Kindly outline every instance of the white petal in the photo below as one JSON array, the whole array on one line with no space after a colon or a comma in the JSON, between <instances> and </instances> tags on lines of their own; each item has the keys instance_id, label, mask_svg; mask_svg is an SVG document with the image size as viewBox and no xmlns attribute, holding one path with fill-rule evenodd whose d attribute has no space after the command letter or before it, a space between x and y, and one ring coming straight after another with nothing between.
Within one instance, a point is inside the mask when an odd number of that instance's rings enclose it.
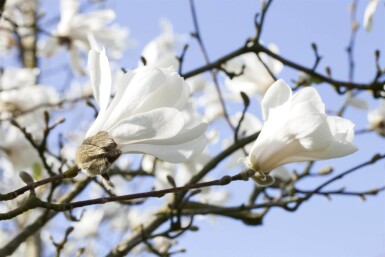
<instances>
[{"instance_id":1,"label":"white petal","mask_svg":"<svg viewBox=\"0 0 385 257\"><path fill-rule=\"evenodd\" d=\"M57 37L50 37L45 41L40 43L39 46L39 55L45 56L46 57L50 57L58 53L61 48Z\"/></svg>"},{"instance_id":2,"label":"white petal","mask_svg":"<svg viewBox=\"0 0 385 257\"><path fill-rule=\"evenodd\" d=\"M279 61L263 53L260 54L262 60L264 61L271 71L275 74L277 74L281 72L283 68L283 64ZM269 50L276 54L279 54L279 49L277 45L273 44L269 44L269 47L268 45Z\"/></svg>"},{"instance_id":3,"label":"white petal","mask_svg":"<svg viewBox=\"0 0 385 257\"><path fill-rule=\"evenodd\" d=\"M99 52L93 49L89 50L88 61L88 68L90 76L91 83L95 99L98 104L100 108L100 112L104 112L107 108L110 97L111 91L111 75L108 58L105 53L105 49L104 48Z\"/></svg>"},{"instance_id":4,"label":"white petal","mask_svg":"<svg viewBox=\"0 0 385 257\"><path fill-rule=\"evenodd\" d=\"M141 143L152 142L150 141L156 140L167 139L173 137L178 133L179 133L184 126L185 122L183 114L175 108L160 108L151 111L134 115L119 122L117 125L110 129L110 134L117 144L120 145L131 144L140 142Z\"/></svg>"},{"instance_id":5,"label":"white petal","mask_svg":"<svg viewBox=\"0 0 385 257\"><path fill-rule=\"evenodd\" d=\"M291 112L298 110L299 112L306 113L311 113L316 112L325 114L325 106L319 94L316 89L311 87L307 87L299 91L298 93L294 94L291 100L291 103L294 108L291 108Z\"/></svg>"},{"instance_id":6,"label":"white petal","mask_svg":"<svg viewBox=\"0 0 385 257\"><path fill-rule=\"evenodd\" d=\"M124 82L129 84L119 83L116 94L109 107L108 116L106 127L110 127L118 121L123 119L130 115L148 111L159 108L166 107L170 107L179 109L186 104L189 93L189 89L187 83L174 71L170 69L161 69L145 66L147 67L141 67L131 72L134 74L125 75Z\"/></svg>"},{"instance_id":7,"label":"white petal","mask_svg":"<svg viewBox=\"0 0 385 257\"><path fill-rule=\"evenodd\" d=\"M68 33L73 17L77 14L79 6L79 4L78 0L61 0L60 3L60 21L58 25L58 31L61 35L64 34Z\"/></svg>"},{"instance_id":8,"label":"white petal","mask_svg":"<svg viewBox=\"0 0 385 257\"><path fill-rule=\"evenodd\" d=\"M372 28L373 18L374 15L379 1L377 0L371 0L369 4L367 6L365 10L364 16L364 20L363 22L364 27L368 32L371 31Z\"/></svg>"},{"instance_id":9,"label":"white petal","mask_svg":"<svg viewBox=\"0 0 385 257\"><path fill-rule=\"evenodd\" d=\"M252 147L250 154L262 172L268 172L281 165L290 162L296 162L303 161L302 154L305 151L312 151L325 148L329 145L331 134L327 135L328 127L325 115L318 114L310 115L300 116L291 120L284 122L276 129L277 123L272 121L271 118L266 122L259 136Z\"/></svg>"},{"instance_id":10,"label":"white petal","mask_svg":"<svg viewBox=\"0 0 385 257\"><path fill-rule=\"evenodd\" d=\"M175 136L171 138L162 140L154 140L148 141L155 144L181 144L185 142L191 141L205 133L207 129L208 125L207 123L199 123L199 124L191 128L185 128L182 130Z\"/></svg>"},{"instance_id":11,"label":"white petal","mask_svg":"<svg viewBox=\"0 0 385 257\"><path fill-rule=\"evenodd\" d=\"M188 85L178 73L172 68L160 69L166 75L167 80L162 86L158 86L158 88L152 92L153 93L146 98L137 109L136 112L141 112L157 108L160 106L169 107L173 107L180 110L185 106L188 100L189 95L190 91Z\"/></svg>"},{"instance_id":12,"label":"white petal","mask_svg":"<svg viewBox=\"0 0 385 257\"><path fill-rule=\"evenodd\" d=\"M291 97L292 93L292 91L290 87L283 81L285 80L280 79L275 82L267 91L263 99L262 100L261 105L263 118L265 121L268 119L270 110L278 106L282 105Z\"/></svg>"},{"instance_id":13,"label":"white petal","mask_svg":"<svg viewBox=\"0 0 385 257\"><path fill-rule=\"evenodd\" d=\"M207 144L207 138L203 133L201 136L191 141L186 142L181 144L173 145L164 145L142 144L132 144L124 146L121 150L124 152L140 153L144 153L153 155L162 160L173 163L177 163L186 161L195 157L199 155Z\"/></svg>"},{"instance_id":14,"label":"white petal","mask_svg":"<svg viewBox=\"0 0 385 257\"><path fill-rule=\"evenodd\" d=\"M115 19L116 16L114 11L113 10L105 9L107 10L103 10L91 12L74 17L72 21L72 24L76 24L76 25L78 29L83 29L89 31L96 30L105 26L110 22Z\"/></svg>"}]
</instances>

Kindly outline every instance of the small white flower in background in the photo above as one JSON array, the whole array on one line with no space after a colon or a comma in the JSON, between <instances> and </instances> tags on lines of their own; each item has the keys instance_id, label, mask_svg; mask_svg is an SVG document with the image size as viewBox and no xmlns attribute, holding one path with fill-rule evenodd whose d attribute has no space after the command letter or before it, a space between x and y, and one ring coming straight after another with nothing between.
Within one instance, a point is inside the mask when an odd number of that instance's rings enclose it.
<instances>
[{"instance_id":1,"label":"small white flower in background","mask_svg":"<svg viewBox=\"0 0 385 257\"><path fill-rule=\"evenodd\" d=\"M373 24L373 17L377 8L377 6L379 2L379 0L371 0L368 4L365 10L364 16L363 25L366 31L369 32L371 31Z\"/></svg>"},{"instance_id":2,"label":"small white flower in background","mask_svg":"<svg viewBox=\"0 0 385 257\"><path fill-rule=\"evenodd\" d=\"M366 111L368 110L368 103L364 100L352 95L353 94L348 94L345 101L345 104L356 108L359 109Z\"/></svg>"},{"instance_id":3,"label":"small white flower in background","mask_svg":"<svg viewBox=\"0 0 385 257\"><path fill-rule=\"evenodd\" d=\"M187 79L186 80L190 86L190 88L191 94L192 94L203 91L208 83L206 78L205 77L201 75L197 75Z\"/></svg>"},{"instance_id":4,"label":"small white flower in background","mask_svg":"<svg viewBox=\"0 0 385 257\"><path fill-rule=\"evenodd\" d=\"M128 210L126 217L127 221L131 230L139 230L143 228L141 227L147 224L148 224L156 218L156 213L157 213L156 209L152 208L137 208L133 207Z\"/></svg>"},{"instance_id":5,"label":"small white flower in background","mask_svg":"<svg viewBox=\"0 0 385 257\"><path fill-rule=\"evenodd\" d=\"M76 237L74 238L80 239L94 237L98 236L100 229L99 227L102 221L104 214L104 213L103 209L94 209L92 210L86 210L83 214L79 222L77 222L73 223L74 230L71 236Z\"/></svg>"},{"instance_id":6,"label":"small white flower in background","mask_svg":"<svg viewBox=\"0 0 385 257\"><path fill-rule=\"evenodd\" d=\"M233 59L226 63L225 68L228 72L232 72L241 75L231 78L226 78L225 83L229 90L237 94L238 96L241 91L245 93L250 97L257 95L263 95L267 90L274 82L274 80L270 74L261 61L260 61L255 53L247 53L242 55L237 58ZM262 60L273 74L277 74L281 72L283 65L282 63L270 57L263 53L261 53L260 56ZM268 46L272 52L278 53L278 47L272 44ZM243 65L244 66L243 73L242 70ZM241 100L241 97L238 98Z\"/></svg>"},{"instance_id":7,"label":"small white flower in background","mask_svg":"<svg viewBox=\"0 0 385 257\"><path fill-rule=\"evenodd\" d=\"M36 69L24 68L6 68L0 75L0 89L3 91L15 89L27 86L32 86L36 85L36 81L37 77L39 74L39 69L35 68Z\"/></svg>"},{"instance_id":8,"label":"small white flower in background","mask_svg":"<svg viewBox=\"0 0 385 257\"><path fill-rule=\"evenodd\" d=\"M164 254L168 252L171 247L177 243L178 242L174 239L172 239L165 237L155 237L154 240L154 245L153 245L158 251L159 252Z\"/></svg>"},{"instance_id":9,"label":"small white flower in background","mask_svg":"<svg viewBox=\"0 0 385 257\"><path fill-rule=\"evenodd\" d=\"M16 121L23 127L28 127L29 132L41 132L43 120L43 112L52 108L48 105L55 105L59 100L57 93L53 88L35 84L36 77L39 73L37 69L11 69L5 71L0 78L0 84L2 91L0 91L0 119L7 119L12 117L16 117ZM19 114L24 114L20 116Z\"/></svg>"},{"instance_id":10,"label":"small white flower in background","mask_svg":"<svg viewBox=\"0 0 385 257\"><path fill-rule=\"evenodd\" d=\"M176 52L181 49L182 45L186 40L184 36L180 35L174 34L173 29L171 22L166 19L161 19L160 24L162 29L162 33L157 37L153 40L148 43L144 48L142 52L142 56L146 61L146 65L152 66L160 68L167 68L171 66L177 70L179 67L179 61L177 57L180 53ZM139 65L144 65L141 61Z\"/></svg>"},{"instance_id":11,"label":"small white flower in background","mask_svg":"<svg viewBox=\"0 0 385 257\"><path fill-rule=\"evenodd\" d=\"M108 60L103 49L90 51L88 64L91 82L95 98L100 108L98 116L86 134L86 138L77 151L76 162L81 169L91 176L100 175L105 175L111 163L117 159L121 153L143 153L152 155L162 160L174 163L183 162L200 154L205 147L207 139L205 133L208 125L198 120L192 120L188 121L182 111L189 98L189 88L186 82L171 68L166 69L151 67L141 67L126 73L117 83L115 95L110 104L111 76Z\"/></svg>"},{"instance_id":12,"label":"small white flower in background","mask_svg":"<svg viewBox=\"0 0 385 257\"><path fill-rule=\"evenodd\" d=\"M10 177L14 175L16 171L21 170L32 168L33 164L40 164L41 162L37 152L25 138L25 137L16 127L10 126L8 128L0 130L0 156L4 156L12 165L12 166L9 172L2 166L3 171L4 171L3 175L7 176L8 173Z\"/></svg>"},{"instance_id":13,"label":"small white flower in background","mask_svg":"<svg viewBox=\"0 0 385 257\"><path fill-rule=\"evenodd\" d=\"M262 122L256 116L249 112L246 112L238 133L238 138L246 137L261 130L262 128ZM240 149L233 153L228 159L228 163L225 168L229 170L239 167L239 161L245 158L245 153ZM242 112L237 112L229 118L234 127L238 127L237 126L242 115ZM227 148L235 142L232 134L231 137L227 138L223 141L222 147L223 149ZM243 148L249 153L251 148L252 144L253 143L246 144Z\"/></svg>"},{"instance_id":14,"label":"small white flower in background","mask_svg":"<svg viewBox=\"0 0 385 257\"><path fill-rule=\"evenodd\" d=\"M196 100L198 105L203 108L204 108L204 118L206 122L211 123L217 120L221 117L223 116L223 109L217 92L213 83L208 83L204 89L203 90L203 94Z\"/></svg>"},{"instance_id":15,"label":"small white flower in background","mask_svg":"<svg viewBox=\"0 0 385 257\"><path fill-rule=\"evenodd\" d=\"M280 183L284 183L283 184L287 183L292 180L292 178L288 170L283 166L280 166L271 171L269 175L273 178L275 182L274 182L273 186L275 185L279 186Z\"/></svg>"},{"instance_id":16,"label":"small white flower in background","mask_svg":"<svg viewBox=\"0 0 385 257\"><path fill-rule=\"evenodd\" d=\"M385 100L381 100L379 107L373 110L368 113L369 129L373 129L374 130L379 134L383 136L385 136Z\"/></svg>"},{"instance_id":17,"label":"small white flower in background","mask_svg":"<svg viewBox=\"0 0 385 257\"><path fill-rule=\"evenodd\" d=\"M22 41L28 38L33 40L34 30L32 25L35 19L34 13L29 10L35 10L38 4L37 0L24 1L24 0L16 0L8 1L1 1L5 3L4 8L2 11L2 17L6 17L7 19L2 18L0 21L0 53L7 53L13 48L19 47L19 43L17 37L24 39Z\"/></svg>"},{"instance_id":18,"label":"small white flower in background","mask_svg":"<svg viewBox=\"0 0 385 257\"><path fill-rule=\"evenodd\" d=\"M34 110L35 115L37 112L42 113L45 108L37 108L45 104L52 105L58 102L58 97L55 91L51 88L35 85L37 86L27 86L12 90L0 92L0 107L1 113L0 117L3 119L15 115L17 115L26 111L30 111Z\"/></svg>"},{"instance_id":19,"label":"small white flower in background","mask_svg":"<svg viewBox=\"0 0 385 257\"><path fill-rule=\"evenodd\" d=\"M316 160L322 160L341 157L354 153L357 149L352 143L354 136L354 124L350 121L340 117L325 115L325 107L316 89L312 88L305 88L292 95L292 89L282 80L278 80L269 89L266 93L262 101L262 114L265 122L259 136L255 142L245 162L248 167L256 172L254 178L259 185L264 186L271 184L274 180L269 174L273 169L287 163Z\"/></svg>"},{"instance_id":20,"label":"small white flower in background","mask_svg":"<svg viewBox=\"0 0 385 257\"><path fill-rule=\"evenodd\" d=\"M262 123L258 117L249 112L245 112L241 125L238 132L239 138L245 137L257 132L261 130L262 126ZM230 120L234 127L237 127L241 118L242 114L241 112L238 112L231 116Z\"/></svg>"},{"instance_id":21,"label":"small white flower in background","mask_svg":"<svg viewBox=\"0 0 385 257\"><path fill-rule=\"evenodd\" d=\"M302 71L301 70L298 74L298 78L295 86L297 87L301 86L305 87L307 86L311 86L311 84L318 84L322 82L323 81L315 77L309 75L309 74Z\"/></svg>"},{"instance_id":22,"label":"small white flower in background","mask_svg":"<svg viewBox=\"0 0 385 257\"><path fill-rule=\"evenodd\" d=\"M79 0L61 0L61 18L57 28L53 33L53 36L50 37L39 46L40 54L47 57L55 55L63 46L68 48L71 68L76 75L85 75L86 73L83 68L82 53L87 52L90 48L90 44L88 40L88 35L92 35L98 41L107 46L110 50L111 57L116 58L120 58L124 49L131 43L127 40L128 34L128 30L118 26L108 26L115 18L115 14L113 10L103 10L86 13L84 14L78 13L79 5Z\"/></svg>"}]
</instances>

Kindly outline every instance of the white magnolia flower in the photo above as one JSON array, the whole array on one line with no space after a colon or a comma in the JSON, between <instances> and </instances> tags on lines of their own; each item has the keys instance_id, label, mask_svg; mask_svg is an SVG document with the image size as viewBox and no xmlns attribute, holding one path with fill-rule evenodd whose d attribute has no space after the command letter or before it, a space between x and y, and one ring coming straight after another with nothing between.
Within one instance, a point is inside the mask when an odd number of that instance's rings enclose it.
<instances>
[{"instance_id":1,"label":"white magnolia flower","mask_svg":"<svg viewBox=\"0 0 385 257\"><path fill-rule=\"evenodd\" d=\"M368 113L369 129L373 129L374 130L378 133L383 136L385 136L385 101L383 100L382 100L378 108L373 110Z\"/></svg>"},{"instance_id":2,"label":"white magnolia flower","mask_svg":"<svg viewBox=\"0 0 385 257\"><path fill-rule=\"evenodd\" d=\"M345 100L345 105L354 107L358 109L360 109L366 111L368 110L368 103L364 100L360 98L356 97L358 96L353 96L352 94L348 94Z\"/></svg>"},{"instance_id":3,"label":"white magnolia flower","mask_svg":"<svg viewBox=\"0 0 385 257\"><path fill-rule=\"evenodd\" d=\"M126 218L127 221L131 230L137 230L141 229L144 225L148 224L153 221L156 217L156 210L153 208L147 207L149 208L136 208L134 207L129 209Z\"/></svg>"},{"instance_id":4,"label":"white magnolia flower","mask_svg":"<svg viewBox=\"0 0 385 257\"><path fill-rule=\"evenodd\" d=\"M39 69L35 68L36 69L24 68L7 68L1 73L0 80L0 89L3 90L10 90L19 88L27 86L34 86L36 83L36 79L39 73Z\"/></svg>"},{"instance_id":5,"label":"white magnolia flower","mask_svg":"<svg viewBox=\"0 0 385 257\"><path fill-rule=\"evenodd\" d=\"M4 172L3 174L6 178L9 174L9 178L13 177L16 171L18 171L32 168L33 164L40 164L42 160L40 160L37 152L27 140L26 140L24 135L15 127L9 126L8 128L0 130L0 143L1 141L0 150L0 156L4 156L11 164L10 170L2 167Z\"/></svg>"},{"instance_id":6,"label":"white magnolia flower","mask_svg":"<svg viewBox=\"0 0 385 257\"><path fill-rule=\"evenodd\" d=\"M97 175L104 174L112 162L118 158L121 153L144 153L156 156L162 160L174 163L185 161L194 157L201 153L207 142L205 134L208 125L195 120L188 122L181 111L187 103L189 96L189 88L186 82L171 68L167 69L151 67L141 67L127 73L117 82L116 93L110 104L111 76L108 60L103 49L99 51L90 50L88 64L91 82L96 101L101 108L97 118L87 132L85 140L78 150L76 159L80 168L90 175Z\"/></svg>"},{"instance_id":7,"label":"white magnolia flower","mask_svg":"<svg viewBox=\"0 0 385 257\"><path fill-rule=\"evenodd\" d=\"M227 78L225 82L229 90L230 90L238 95L241 91L245 92L249 97L253 96L257 94L263 95L266 91L274 82L274 80L270 74L261 61L260 61L255 53L246 53L226 63L226 71L241 74L232 78L233 79ZM281 72L283 65L282 63L270 57L263 53L261 53L260 56L262 60L273 74L277 74ZM270 45L269 48L274 52L278 52L278 47L274 45Z\"/></svg>"},{"instance_id":8,"label":"white magnolia flower","mask_svg":"<svg viewBox=\"0 0 385 257\"><path fill-rule=\"evenodd\" d=\"M94 237L98 236L98 235L100 231L99 225L100 226L103 219L104 213L103 209L95 209L91 210L88 210L84 212L79 222L74 223L73 228L74 226L74 231L72 234L75 238L80 239Z\"/></svg>"},{"instance_id":9,"label":"white magnolia flower","mask_svg":"<svg viewBox=\"0 0 385 257\"><path fill-rule=\"evenodd\" d=\"M36 18L35 15L35 11L30 10L36 10L38 5L38 0L23 1L25 0L10 0L6 1L3 1L4 5L2 12L2 17L7 17L0 19L0 53L7 53L13 48L19 47L19 42L18 36L23 40L20 41L30 40L28 39L34 40L34 30L33 26L31 26Z\"/></svg>"},{"instance_id":10,"label":"white magnolia flower","mask_svg":"<svg viewBox=\"0 0 385 257\"><path fill-rule=\"evenodd\" d=\"M371 31L373 23L373 17L375 13L379 0L371 0L367 6L365 10L363 24L363 25L367 32Z\"/></svg>"},{"instance_id":11,"label":"white magnolia flower","mask_svg":"<svg viewBox=\"0 0 385 257\"><path fill-rule=\"evenodd\" d=\"M221 117L223 116L223 108L220 101L218 94L213 83L208 83L203 90L202 94L197 100L197 102L198 106L204 108L204 117L206 122L211 123L217 120Z\"/></svg>"},{"instance_id":12,"label":"white magnolia flower","mask_svg":"<svg viewBox=\"0 0 385 257\"><path fill-rule=\"evenodd\" d=\"M191 94L192 94L196 93L201 92L208 86L208 82L206 78L202 75L196 75L198 76L194 76L190 78L189 78L186 80L190 86Z\"/></svg>"},{"instance_id":13,"label":"white magnolia flower","mask_svg":"<svg viewBox=\"0 0 385 257\"><path fill-rule=\"evenodd\" d=\"M4 119L14 115L16 116L23 113L28 112L33 112L35 117L39 116L43 117L42 112L48 108L39 108L45 106L53 105L58 102L58 97L54 89L42 86L34 85L36 86L27 86L12 90L4 91L0 93L0 107L1 113L0 117ZM28 124L25 122L21 125L31 125L34 123ZM25 118L25 114L24 117L20 117L20 119Z\"/></svg>"},{"instance_id":14,"label":"white magnolia flower","mask_svg":"<svg viewBox=\"0 0 385 257\"><path fill-rule=\"evenodd\" d=\"M52 88L39 85L35 85L35 80L39 70L31 69L10 69L9 71L5 71L0 80L0 86L4 90L0 92L0 119L7 119L11 117L16 117L16 121L21 125L28 128L31 133L37 132L41 134L43 122L43 112L49 109L59 101L59 98L56 91Z\"/></svg>"},{"instance_id":15,"label":"white magnolia flower","mask_svg":"<svg viewBox=\"0 0 385 257\"><path fill-rule=\"evenodd\" d=\"M271 184L274 180L267 174L275 168L287 163L316 160L322 160L341 157L354 153L357 149L352 143L354 136L354 124L350 121L340 117L325 115L325 106L315 88L305 88L292 95L292 89L282 80L278 80L269 89L266 93L262 101L262 113L265 122L259 136L255 142L248 157L245 160L247 166L256 172L255 179L258 184L262 185Z\"/></svg>"},{"instance_id":16,"label":"white magnolia flower","mask_svg":"<svg viewBox=\"0 0 385 257\"><path fill-rule=\"evenodd\" d=\"M108 26L115 18L115 14L113 10L101 10L83 14L79 13L79 0L61 0L61 18L58 24L57 30L53 32L53 36L47 39L41 46L41 54L48 57L56 54L61 48L63 46L68 48L71 67L75 74L80 75L85 75L85 72L83 68L82 53L86 52L91 48L88 38L91 35L99 42L109 47L111 56L115 58L120 58L124 49L127 45L128 30L117 26Z\"/></svg>"},{"instance_id":17,"label":"white magnolia flower","mask_svg":"<svg viewBox=\"0 0 385 257\"><path fill-rule=\"evenodd\" d=\"M178 242L174 239L172 239L165 237L155 237L153 241L153 246L158 252L163 254L167 254L170 248Z\"/></svg>"},{"instance_id":18,"label":"white magnolia flower","mask_svg":"<svg viewBox=\"0 0 385 257\"><path fill-rule=\"evenodd\" d=\"M173 29L171 22L165 19L161 19L160 24L162 29L162 33L157 37L153 40L148 43L144 48L142 52L142 57L144 57L146 61L146 65L154 66L160 68L167 68L171 66L177 69L179 68L178 51L181 47L182 44L185 40L183 36L174 34Z\"/></svg>"}]
</instances>

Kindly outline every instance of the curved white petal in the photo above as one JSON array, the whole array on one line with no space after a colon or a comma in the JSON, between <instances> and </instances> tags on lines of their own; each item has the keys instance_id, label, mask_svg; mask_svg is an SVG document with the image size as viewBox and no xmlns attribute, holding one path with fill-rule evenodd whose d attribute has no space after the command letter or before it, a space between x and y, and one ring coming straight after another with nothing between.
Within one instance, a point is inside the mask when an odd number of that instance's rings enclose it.
<instances>
[{"instance_id":1,"label":"curved white petal","mask_svg":"<svg viewBox=\"0 0 385 257\"><path fill-rule=\"evenodd\" d=\"M119 145L131 144L141 142L166 139L173 137L181 131L185 124L184 116L181 112L173 108L166 108L164 107L147 112L134 115L123 120L116 124L113 128L109 129L111 135L115 142Z\"/></svg>"},{"instance_id":2,"label":"curved white petal","mask_svg":"<svg viewBox=\"0 0 385 257\"><path fill-rule=\"evenodd\" d=\"M79 1L77 0L61 0L60 3L60 21L58 25L58 33L62 35L67 34L70 28L71 22L73 18L77 14L79 6Z\"/></svg>"},{"instance_id":3,"label":"curved white petal","mask_svg":"<svg viewBox=\"0 0 385 257\"><path fill-rule=\"evenodd\" d=\"M175 163L183 162L187 160L191 159L199 155L207 144L207 138L203 133L202 135L190 141L179 144L171 145L166 145L144 144L134 144L126 145L121 149L123 152L140 153L150 154L158 158L168 162Z\"/></svg>"},{"instance_id":4,"label":"curved white petal","mask_svg":"<svg viewBox=\"0 0 385 257\"><path fill-rule=\"evenodd\" d=\"M100 108L100 112L105 112L107 108L109 102L111 91L111 75L109 63L108 59L105 53L105 49L103 48L99 51L92 49L89 51L88 60L88 68L93 92L95 99L98 104Z\"/></svg>"},{"instance_id":5,"label":"curved white petal","mask_svg":"<svg viewBox=\"0 0 385 257\"><path fill-rule=\"evenodd\" d=\"M265 121L268 120L270 110L284 104L292 96L292 92L290 87L286 83L284 80L280 79L275 82L268 90L262 100L261 105L263 118Z\"/></svg>"},{"instance_id":6,"label":"curved white petal","mask_svg":"<svg viewBox=\"0 0 385 257\"><path fill-rule=\"evenodd\" d=\"M311 87L306 87L308 88L304 88L297 93L293 95L291 99L292 107L290 111L293 112L312 113L312 112L319 113L325 113L325 106L319 94L316 89Z\"/></svg>"},{"instance_id":7,"label":"curved white petal","mask_svg":"<svg viewBox=\"0 0 385 257\"><path fill-rule=\"evenodd\" d=\"M163 107L170 107L179 109L186 104L189 93L189 89L187 84L173 69L160 69L152 67L140 67L124 77L123 80L129 84L119 83L116 94L110 105L108 113L106 113L107 118L106 123L106 128L110 127L118 121L127 117L127 116Z\"/></svg>"},{"instance_id":8,"label":"curved white petal","mask_svg":"<svg viewBox=\"0 0 385 257\"><path fill-rule=\"evenodd\" d=\"M374 15L379 1L377 0L371 0L367 6L365 10L363 24L363 25L367 32L371 31L373 22L373 17Z\"/></svg>"}]
</instances>

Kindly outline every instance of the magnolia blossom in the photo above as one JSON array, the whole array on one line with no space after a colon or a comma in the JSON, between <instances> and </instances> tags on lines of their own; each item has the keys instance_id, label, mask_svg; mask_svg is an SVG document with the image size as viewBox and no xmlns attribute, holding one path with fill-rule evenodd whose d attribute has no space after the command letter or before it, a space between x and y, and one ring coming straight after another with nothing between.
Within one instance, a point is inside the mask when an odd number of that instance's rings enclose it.
<instances>
[{"instance_id":1,"label":"magnolia blossom","mask_svg":"<svg viewBox=\"0 0 385 257\"><path fill-rule=\"evenodd\" d=\"M174 69L170 68L141 67L127 73L117 82L115 95L110 103L111 77L108 60L103 49L90 51L88 65L93 92L97 103L100 107L100 111L95 121L86 133L86 139L77 151L77 163L81 169L90 175L104 175L110 164L114 161L123 153L144 153L153 155L165 161L175 163L185 161L201 153L206 144L205 132L208 125L197 120L187 121L184 115L181 111L187 103L189 96L189 88L186 82L177 73Z\"/></svg>"},{"instance_id":2,"label":"magnolia blossom","mask_svg":"<svg viewBox=\"0 0 385 257\"><path fill-rule=\"evenodd\" d=\"M39 73L39 69L35 68L34 69L30 68L8 68L3 71L2 72L0 78L0 89L3 90L8 90L15 89L27 86L32 86L36 84L36 79Z\"/></svg>"},{"instance_id":3,"label":"magnolia blossom","mask_svg":"<svg viewBox=\"0 0 385 257\"><path fill-rule=\"evenodd\" d=\"M83 69L82 52L87 52L90 48L90 44L88 38L91 35L98 41L109 47L111 56L115 58L120 58L124 49L127 45L128 30L115 25L116 26L108 26L115 18L115 14L113 10L103 10L91 12L83 14L78 13L79 9L79 0L61 0L61 18L58 24L57 30L53 32L53 36L47 39L41 46L41 54L48 57L57 54L62 46L67 47L69 52L70 61L71 67L75 74L80 75L85 75L85 71Z\"/></svg>"},{"instance_id":4,"label":"magnolia blossom","mask_svg":"<svg viewBox=\"0 0 385 257\"><path fill-rule=\"evenodd\" d=\"M59 98L56 91L52 88L40 85L36 85L36 78L39 73L37 69L9 69L5 70L0 79L0 87L2 90L0 93L0 119L16 118L16 121L21 125L28 128L29 132L33 133L36 132L41 133L43 120L43 112L58 102Z\"/></svg>"},{"instance_id":5,"label":"magnolia blossom","mask_svg":"<svg viewBox=\"0 0 385 257\"><path fill-rule=\"evenodd\" d=\"M363 24L363 25L367 32L371 31L373 23L373 17L375 13L379 0L371 0L367 6L365 10Z\"/></svg>"},{"instance_id":6,"label":"magnolia blossom","mask_svg":"<svg viewBox=\"0 0 385 257\"><path fill-rule=\"evenodd\" d=\"M142 57L144 57L146 61L146 65L149 65L162 68L166 68L172 66L177 70L179 66L179 61L177 57L177 51L185 40L183 36L174 34L173 29L171 22L165 19L161 19L160 24L162 29L162 33L157 37L153 40L148 43L144 48L142 52Z\"/></svg>"},{"instance_id":7,"label":"magnolia blossom","mask_svg":"<svg viewBox=\"0 0 385 257\"><path fill-rule=\"evenodd\" d=\"M1 117L4 118L10 115L17 115L26 111L31 111L39 108L37 107L44 105L51 105L57 103L58 99L56 92L51 88L36 85L34 86L27 86L11 90L0 92L0 109L2 112Z\"/></svg>"},{"instance_id":8,"label":"magnolia blossom","mask_svg":"<svg viewBox=\"0 0 385 257\"><path fill-rule=\"evenodd\" d=\"M252 147L250 152L245 162L248 167L256 172L255 179L259 185L271 184L274 180L267 174L275 168L287 163L317 160L322 160L341 157L354 153L357 149L352 143L354 136L354 124L350 121L340 117L325 115L325 106L315 88L305 88L292 95L292 89L282 80L278 80L268 90L261 103L263 118L265 122L259 136Z\"/></svg>"},{"instance_id":9,"label":"magnolia blossom","mask_svg":"<svg viewBox=\"0 0 385 257\"><path fill-rule=\"evenodd\" d=\"M2 18L0 22L0 53L8 53L13 48L19 47L19 40L23 41L28 40L34 40L34 28L31 26L36 18L34 12L31 12L31 10L36 10L38 5L38 0L23 1L25 0L9 0L7 1L2 1L3 4L2 17L7 17L7 19Z\"/></svg>"},{"instance_id":10,"label":"magnolia blossom","mask_svg":"<svg viewBox=\"0 0 385 257\"><path fill-rule=\"evenodd\" d=\"M178 54L177 51L185 40L183 36L174 34L173 29L171 22L165 19L162 19L160 24L162 29L162 33L157 37L153 40L148 43L144 48L142 52L142 56L146 61L146 65L149 65L161 68L166 68L172 66L177 70L179 66L179 61L177 57Z\"/></svg>"},{"instance_id":11,"label":"magnolia blossom","mask_svg":"<svg viewBox=\"0 0 385 257\"><path fill-rule=\"evenodd\" d=\"M72 235L73 236L78 239L94 237L98 236L100 227L100 225L103 219L104 213L103 209L94 209L92 210L88 210L84 212L82 216L80 221L74 223L74 231Z\"/></svg>"},{"instance_id":12,"label":"magnolia blossom","mask_svg":"<svg viewBox=\"0 0 385 257\"><path fill-rule=\"evenodd\" d=\"M209 123L211 123L217 120L221 117L223 116L223 108L221 104L220 99L213 83L208 83L205 87L202 92L202 95L197 99L197 103L200 107L204 108L204 116L205 120Z\"/></svg>"},{"instance_id":13,"label":"magnolia blossom","mask_svg":"<svg viewBox=\"0 0 385 257\"><path fill-rule=\"evenodd\" d=\"M368 113L369 129L373 129L374 130L378 133L383 136L385 136L385 101L383 100L382 100L379 107L378 108L373 110Z\"/></svg>"},{"instance_id":14,"label":"magnolia blossom","mask_svg":"<svg viewBox=\"0 0 385 257\"><path fill-rule=\"evenodd\" d=\"M11 163L11 167L8 169L2 166L4 176L9 178L14 176L15 170L19 170L31 168L33 166L41 163L37 152L27 140L26 140L24 135L15 127L9 126L8 128L0 130L0 143L1 141L0 150L0 156L4 156L5 159Z\"/></svg>"},{"instance_id":15,"label":"magnolia blossom","mask_svg":"<svg viewBox=\"0 0 385 257\"><path fill-rule=\"evenodd\" d=\"M262 122L256 116L249 112L245 112L244 116L240 127L238 133L239 138L246 137L261 130L262 126ZM236 168L239 168L240 160L243 160L245 157L245 152L241 149L236 151L231 155L227 158L227 162L226 169L228 170L232 170ZM241 117L243 113L238 112L230 117L231 124L235 127L237 127ZM234 142L234 138L232 134L231 137L225 139L222 144L222 148L225 149L232 145ZM246 152L250 152L252 146L252 142L243 147Z\"/></svg>"},{"instance_id":16,"label":"magnolia blossom","mask_svg":"<svg viewBox=\"0 0 385 257\"><path fill-rule=\"evenodd\" d=\"M255 53L246 53L228 62L225 67L227 71L235 73L235 77L231 79L227 78L225 82L227 86L230 90L238 95L241 91L245 92L248 96L252 96L258 94L264 94L269 87L274 83L274 80L266 68L263 63L267 64L266 65L273 74L277 74L280 73L283 67L282 63L270 57L263 53L259 54L263 62L260 61ZM274 45L270 45L269 48L274 52L278 52L278 47Z\"/></svg>"}]
</instances>

